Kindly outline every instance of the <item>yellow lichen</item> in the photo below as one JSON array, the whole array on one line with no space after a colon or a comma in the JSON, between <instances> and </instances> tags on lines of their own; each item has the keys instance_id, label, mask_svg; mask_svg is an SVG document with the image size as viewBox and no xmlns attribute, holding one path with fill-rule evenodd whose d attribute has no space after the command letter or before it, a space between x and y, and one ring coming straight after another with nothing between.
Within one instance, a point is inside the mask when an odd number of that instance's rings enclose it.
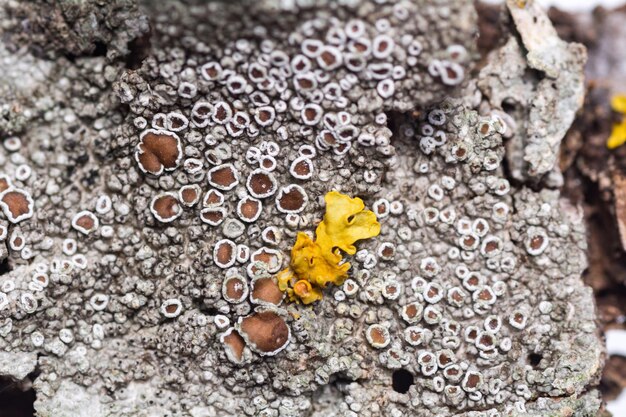
<instances>
[{"instance_id":1,"label":"yellow lichen","mask_svg":"<svg viewBox=\"0 0 626 417\"><path fill-rule=\"evenodd\" d=\"M318 242L314 242L307 234L300 232L297 237L296 243L292 249L290 267L299 279L304 279L318 286L322 287L326 286L329 282L337 283L344 280L347 276L347 272L350 267L350 264L338 265L341 260L341 255L337 259L333 253L324 253Z\"/></svg>"},{"instance_id":2,"label":"yellow lichen","mask_svg":"<svg viewBox=\"0 0 626 417\"><path fill-rule=\"evenodd\" d=\"M339 251L333 248L339 249L351 255L356 253L354 242L376 236L380 233L380 225L377 221L376 216L372 211L366 210L363 201L359 198L351 198L335 191L326 194L325 199L327 209L323 220L316 229L316 242L321 248L323 253L333 254L332 260L340 259Z\"/></svg>"},{"instance_id":3,"label":"yellow lichen","mask_svg":"<svg viewBox=\"0 0 626 417\"><path fill-rule=\"evenodd\" d=\"M618 147L625 143L626 143L626 95L617 95L612 98L611 102L611 106L614 111L623 114L622 120L618 123L614 123L611 134L607 142L607 146L610 150Z\"/></svg>"},{"instance_id":4,"label":"yellow lichen","mask_svg":"<svg viewBox=\"0 0 626 417\"><path fill-rule=\"evenodd\" d=\"M340 286L347 278L351 263L342 262L342 251L350 255L356 254L355 242L376 236L380 233L380 225L377 221L376 216L372 211L366 210L363 201L359 198L352 198L335 191L331 191L325 195L326 211L323 221L317 226L315 242L305 233L300 232L292 249L290 267L278 274L279 288L287 293L290 300L309 304L322 298L321 289L332 283Z\"/></svg>"},{"instance_id":5,"label":"yellow lichen","mask_svg":"<svg viewBox=\"0 0 626 417\"><path fill-rule=\"evenodd\" d=\"M310 282L305 280L299 280L294 284L293 289L294 296L301 300L305 304L309 304L322 298L322 293L320 288L313 288Z\"/></svg>"},{"instance_id":6,"label":"yellow lichen","mask_svg":"<svg viewBox=\"0 0 626 417\"><path fill-rule=\"evenodd\" d=\"M284 292L288 290L289 288L289 284L292 280L294 276L293 272L289 269L286 269L279 272L276 278L277 278L278 286L280 290Z\"/></svg>"}]
</instances>

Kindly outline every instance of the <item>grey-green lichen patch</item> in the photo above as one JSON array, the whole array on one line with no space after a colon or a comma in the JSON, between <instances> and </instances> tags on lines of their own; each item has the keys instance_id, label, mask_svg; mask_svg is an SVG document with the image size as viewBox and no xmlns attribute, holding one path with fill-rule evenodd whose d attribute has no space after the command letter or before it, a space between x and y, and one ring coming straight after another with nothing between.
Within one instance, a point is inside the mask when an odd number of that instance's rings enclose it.
<instances>
[{"instance_id":1,"label":"grey-green lichen patch","mask_svg":"<svg viewBox=\"0 0 626 417\"><path fill-rule=\"evenodd\" d=\"M0 130L6 136L21 133L29 122L39 115L33 109L34 101L39 100L46 101L45 93L38 91L38 87L49 77L52 66L50 62L36 59L25 50L13 52L7 50L3 43L0 47L0 53L5 71L0 81L0 94L3 98L1 107Z\"/></svg>"},{"instance_id":2,"label":"grey-green lichen patch","mask_svg":"<svg viewBox=\"0 0 626 417\"><path fill-rule=\"evenodd\" d=\"M0 375L7 376L12 378L18 381L23 379L30 373L34 371L37 363L37 356L35 352L22 352L18 353L0 352Z\"/></svg>"},{"instance_id":3,"label":"grey-green lichen patch","mask_svg":"<svg viewBox=\"0 0 626 417\"><path fill-rule=\"evenodd\" d=\"M562 201L557 190L535 190L510 184L501 165L512 141L527 150L517 126L531 125L525 101L514 117L507 117L492 99L512 85L523 95L523 81L497 82L504 56L521 74L528 65L514 35L478 75L473 75L475 14L470 1L342 1L338 2L164 3L157 8L147 2L141 11L151 23L150 53L139 68L129 69L116 56L81 56L73 60L44 61L27 51L9 54L5 63L28 62L47 68L43 79L24 74L29 81L12 96L35 116L3 144L0 172L34 200L33 217L14 223L0 220L10 271L0 277L0 349L9 360L37 354L36 408L40 416L64 415L74 408L89 416L210 416L233 415L288 416L488 416L588 414L600 407L594 392L589 390L602 365L591 291L582 284L586 247L579 209ZM382 224L381 236L358 244L347 283L325 291L323 300L310 306L288 303L271 290L272 277L286 265L297 231L313 231L324 213L323 196L332 189L363 199ZM415 379L405 394L392 390L392 374L400 368L409 371ZM558 59L549 62L562 66L563 77L581 77ZM558 101L558 93L538 88L534 94ZM555 116L556 107L545 106L543 117ZM51 36L51 48L63 37Z\"/></svg>"},{"instance_id":4,"label":"grey-green lichen patch","mask_svg":"<svg viewBox=\"0 0 626 417\"><path fill-rule=\"evenodd\" d=\"M67 378L60 382L53 397L45 400L37 399L35 405L38 415L43 416L61 416L65 415L70 416L94 416L103 415L104 406L101 401L101 397L97 391L88 387L74 383L71 379ZM45 395L45 391L41 392Z\"/></svg>"},{"instance_id":5,"label":"grey-green lichen patch","mask_svg":"<svg viewBox=\"0 0 626 417\"><path fill-rule=\"evenodd\" d=\"M583 45L561 41L547 16L535 1L525 2L522 8L517 0L511 0L506 3L519 38L510 38L504 46L493 52L492 59L481 71L479 85L492 107L501 111L506 107L511 115L504 113L504 117L523 118L524 122L511 124L511 133L516 132L507 145L508 153L507 159L513 177L517 180L537 179L554 169L560 143L572 122L584 98L583 70L586 60L586 51ZM538 76L531 76L531 71L538 71ZM527 106L531 101L533 106Z\"/></svg>"},{"instance_id":6,"label":"grey-green lichen patch","mask_svg":"<svg viewBox=\"0 0 626 417\"><path fill-rule=\"evenodd\" d=\"M83 56L105 56L110 59L119 59L131 53L132 42L149 32L149 24L146 16L139 13L137 3L132 0L101 1L95 0L62 0L51 3L39 0L27 3L9 0L3 2L3 13L8 19L4 20L8 42L19 47L28 47L38 55L53 59L65 56L71 59Z\"/></svg>"}]
</instances>

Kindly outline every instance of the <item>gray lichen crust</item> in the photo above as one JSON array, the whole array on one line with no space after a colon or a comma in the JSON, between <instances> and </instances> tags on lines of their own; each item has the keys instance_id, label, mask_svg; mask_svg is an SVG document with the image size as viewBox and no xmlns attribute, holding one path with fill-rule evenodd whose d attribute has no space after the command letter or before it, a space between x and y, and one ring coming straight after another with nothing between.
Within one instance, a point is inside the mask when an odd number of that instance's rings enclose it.
<instances>
[{"instance_id":1,"label":"gray lichen crust","mask_svg":"<svg viewBox=\"0 0 626 417\"><path fill-rule=\"evenodd\" d=\"M527 164L515 165L514 179L523 180L554 171L555 151L577 108L576 94L582 91L581 49L551 37L549 55L529 33L551 33L546 19L531 1L509 3L514 26L500 50L492 52L481 72L475 50L476 15L471 1L356 1L158 2L139 7L122 0L103 5L96 1L57 2L54 19L41 31L19 32L25 21L52 6L3 2L0 14L7 35L0 47L2 148L0 152L0 255L10 270L0 276L0 374L21 380L37 368L35 407L39 416L453 416L594 416L602 403L593 387L603 363L591 290L582 284L586 244L580 209L561 199L558 190L530 188L507 180L502 161L525 155ZM324 214L324 195L331 190L362 198L381 222L381 235L358 244L346 283L326 289L322 301L306 306L287 301L276 287L275 275L287 265L297 231L313 232ZM123 59L129 43L149 48L138 67ZM392 388L393 373L403 368L414 377L407 389ZM508 89L519 92L514 115L502 111ZM94 42L108 45L107 54L94 54ZM42 48L55 52L52 61L36 53ZM526 81L536 87L530 95L523 87ZM542 105L531 109L530 96Z\"/></svg>"}]
</instances>

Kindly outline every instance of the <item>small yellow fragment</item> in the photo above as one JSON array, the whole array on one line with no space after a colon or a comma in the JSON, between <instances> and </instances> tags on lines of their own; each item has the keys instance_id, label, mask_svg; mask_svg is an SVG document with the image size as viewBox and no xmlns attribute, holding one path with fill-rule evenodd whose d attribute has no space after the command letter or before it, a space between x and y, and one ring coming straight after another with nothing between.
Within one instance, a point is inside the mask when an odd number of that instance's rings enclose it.
<instances>
[{"instance_id":1,"label":"small yellow fragment","mask_svg":"<svg viewBox=\"0 0 626 417\"><path fill-rule=\"evenodd\" d=\"M277 275L279 288L288 294L290 300L309 304L322 298L322 289L330 283L341 285L347 277L351 264L343 261L341 251L351 255L356 253L355 241L377 236L380 232L380 226L373 211L366 210L363 201L359 198L352 198L335 191L331 191L325 195L326 211L323 219L316 229L316 240L314 241L305 233L300 232L292 249L290 267Z\"/></svg>"},{"instance_id":2,"label":"small yellow fragment","mask_svg":"<svg viewBox=\"0 0 626 417\"><path fill-rule=\"evenodd\" d=\"M299 320L301 316L299 313L292 311L288 313L296 320Z\"/></svg>"},{"instance_id":3,"label":"small yellow fragment","mask_svg":"<svg viewBox=\"0 0 626 417\"><path fill-rule=\"evenodd\" d=\"M313 288L310 282L306 280L300 280L296 281L296 275L288 268L278 273L277 277L278 285L281 291L286 292L290 301L300 301L304 304L309 304L322 298L321 290L317 287Z\"/></svg>"},{"instance_id":4,"label":"small yellow fragment","mask_svg":"<svg viewBox=\"0 0 626 417\"><path fill-rule=\"evenodd\" d=\"M527 3L527 1L525 0L517 0L516 3L517 7L520 8L525 8Z\"/></svg>"},{"instance_id":5,"label":"small yellow fragment","mask_svg":"<svg viewBox=\"0 0 626 417\"><path fill-rule=\"evenodd\" d=\"M613 110L619 113L626 114L626 95L617 95L611 98L611 106Z\"/></svg>"},{"instance_id":6,"label":"small yellow fragment","mask_svg":"<svg viewBox=\"0 0 626 417\"><path fill-rule=\"evenodd\" d=\"M613 125L612 131L610 136L607 142L607 147L610 149L614 149L622 145L626 142L626 121L622 121L621 123L617 123Z\"/></svg>"},{"instance_id":7,"label":"small yellow fragment","mask_svg":"<svg viewBox=\"0 0 626 417\"><path fill-rule=\"evenodd\" d=\"M607 141L607 147L610 149L614 149L626 143L626 95L615 95L611 100L611 106L614 111L622 114L623 116L621 122L613 124L611 134Z\"/></svg>"},{"instance_id":8,"label":"small yellow fragment","mask_svg":"<svg viewBox=\"0 0 626 417\"><path fill-rule=\"evenodd\" d=\"M285 269L285 270L280 271L277 276L277 280L279 289L284 292L289 288L290 283L294 277L294 276L293 272L289 269Z\"/></svg>"},{"instance_id":9,"label":"small yellow fragment","mask_svg":"<svg viewBox=\"0 0 626 417\"><path fill-rule=\"evenodd\" d=\"M301 300L304 305L309 304L322 298L322 293L320 288L313 288L310 282L303 280L299 280L294 284L293 291L295 295Z\"/></svg>"}]
</instances>

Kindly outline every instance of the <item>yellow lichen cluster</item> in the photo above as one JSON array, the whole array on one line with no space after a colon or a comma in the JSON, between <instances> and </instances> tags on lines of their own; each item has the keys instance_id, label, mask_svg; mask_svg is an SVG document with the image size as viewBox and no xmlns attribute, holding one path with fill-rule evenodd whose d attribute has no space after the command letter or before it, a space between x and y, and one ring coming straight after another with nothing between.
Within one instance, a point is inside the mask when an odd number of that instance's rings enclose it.
<instances>
[{"instance_id":1,"label":"yellow lichen cluster","mask_svg":"<svg viewBox=\"0 0 626 417\"><path fill-rule=\"evenodd\" d=\"M611 102L611 106L613 110L623 115L621 122L614 124L612 130L611 134L607 142L607 148L612 149L617 148L626 142L626 95L617 95L612 98Z\"/></svg>"},{"instance_id":2,"label":"yellow lichen cluster","mask_svg":"<svg viewBox=\"0 0 626 417\"><path fill-rule=\"evenodd\" d=\"M347 273L350 267L350 263L342 261L342 251L350 255L356 254L355 241L377 236L380 232L380 226L373 211L366 210L363 201L359 198L352 198L335 191L331 191L325 195L326 211L323 220L316 229L316 238L314 242L306 233L299 232L291 253L290 267L278 273L279 288L287 293L291 301L300 301L306 305L322 298L322 289L330 283L341 285L347 277Z\"/></svg>"}]
</instances>

